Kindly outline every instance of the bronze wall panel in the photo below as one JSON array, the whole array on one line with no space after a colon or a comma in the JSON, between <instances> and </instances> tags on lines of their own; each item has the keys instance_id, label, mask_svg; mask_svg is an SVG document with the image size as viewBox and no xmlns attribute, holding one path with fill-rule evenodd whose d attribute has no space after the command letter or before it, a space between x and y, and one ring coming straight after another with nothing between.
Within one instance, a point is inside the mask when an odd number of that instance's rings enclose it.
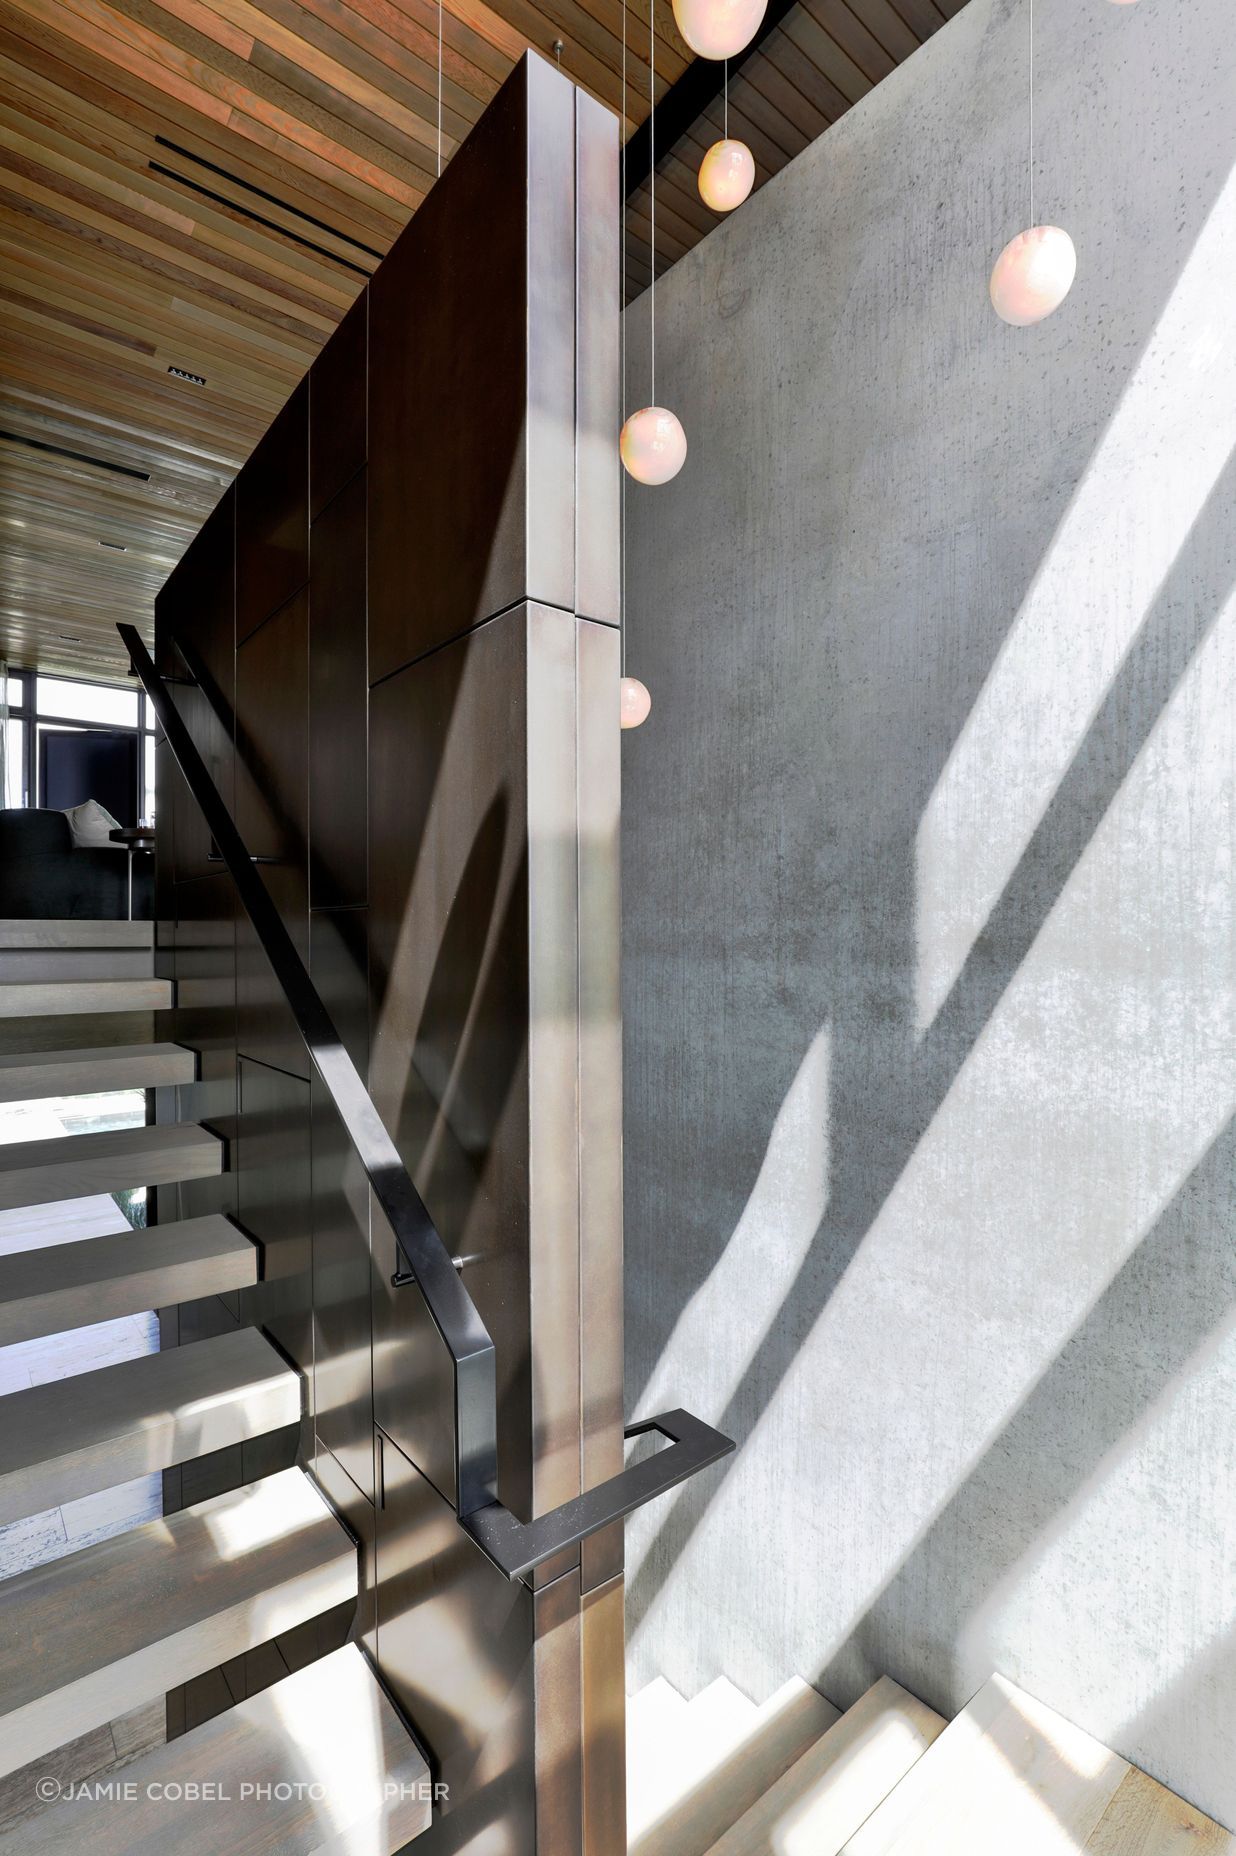
<instances>
[{"instance_id":1,"label":"bronze wall panel","mask_svg":"<svg viewBox=\"0 0 1236 1856\"><path fill-rule=\"evenodd\" d=\"M314 1409L317 1436L370 1501L374 1500L372 1333L372 1300L369 1234L369 1188L317 1076L311 1078L314 1356ZM367 1069L367 921L363 910L315 912L310 916L311 976L362 1075Z\"/></svg>"},{"instance_id":2,"label":"bronze wall panel","mask_svg":"<svg viewBox=\"0 0 1236 1856\"><path fill-rule=\"evenodd\" d=\"M234 702L235 608L235 521L236 491L234 486L225 493L156 600L157 650L164 673L175 679L172 693L214 782L229 804L234 798L232 730L188 677L186 666L173 647L177 636L191 644L219 695L225 716ZM216 867L209 862L210 840L199 811L176 772L171 785L172 801L159 809L173 820L175 875L179 880L210 874Z\"/></svg>"},{"instance_id":3,"label":"bronze wall panel","mask_svg":"<svg viewBox=\"0 0 1236 1856\"><path fill-rule=\"evenodd\" d=\"M216 870L212 876L177 884L172 892L176 932L172 952L177 1003L161 1028L176 1041L198 1053L199 1080L167 1092L174 1098L167 1119L201 1122L231 1144L236 1135L237 1094L235 962L235 900L231 877ZM158 1189L160 1221L199 1216L213 1211L236 1212L236 1174L230 1169L214 1177L176 1183Z\"/></svg>"},{"instance_id":4,"label":"bronze wall panel","mask_svg":"<svg viewBox=\"0 0 1236 1856\"><path fill-rule=\"evenodd\" d=\"M370 709L370 876L371 1092L452 1253L471 1258L465 1278L498 1348L500 1410L499 1479L504 1501L526 1514L531 1500L531 1362L528 1344L528 905L526 737L526 627L510 616L485 627L373 688ZM440 1347L414 1290L388 1291L393 1242L380 1218L375 1221L375 1400L378 1420L445 1494L453 1491L450 1400Z\"/></svg>"},{"instance_id":5,"label":"bronze wall panel","mask_svg":"<svg viewBox=\"0 0 1236 1856\"><path fill-rule=\"evenodd\" d=\"M262 865L261 875L301 953L308 955L308 592L303 589L241 643L236 654L236 821L251 855L274 861ZM303 1042L244 916L238 923L238 1049L245 1055L307 1079L310 1065Z\"/></svg>"},{"instance_id":6,"label":"bronze wall panel","mask_svg":"<svg viewBox=\"0 0 1236 1856\"><path fill-rule=\"evenodd\" d=\"M311 369L309 374L310 472L310 518L312 522L366 461L368 452L367 407L367 350L368 292L366 288L353 305Z\"/></svg>"},{"instance_id":7,"label":"bronze wall panel","mask_svg":"<svg viewBox=\"0 0 1236 1856\"><path fill-rule=\"evenodd\" d=\"M577 705L579 740L579 916L580 1280L582 1288L580 1340L582 1487L592 1487L622 1470L624 1411L622 1161L620 1131L622 1114L622 1062L619 899L620 737L613 715L620 670L620 636L612 626L580 622L577 635ZM611 1579L623 1569L623 1530L619 1524L583 1543L581 1558L584 1591Z\"/></svg>"},{"instance_id":8,"label":"bronze wall panel","mask_svg":"<svg viewBox=\"0 0 1236 1856\"><path fill-rule=\"evenodd\" d=\"M535 1614L532 1593L498 1573L460 1529L452 1509L389 1440L381 1440L377 1562L378 1653L383 1674L427 1753L434 1781L447 1787L447 1797L430 1830L418 1838L418 1856L534 1856L537 1849L535 1771ZM557 1856L546 1844L542 1856Z\"/></svg>"},{"instance_id":9,"label":"bronze wall panel","mask_svg":"<svg viewBox=\"0 0 1236 1856\"><path fill-rule=\"evenodd\" d=\"M368 684L366 641L366 569L367 480L363 470L345 486L312 525L309 639L309 749L310 897L312 907L362 904L366 898L366 775Z\"/></svg>"},{"instance_id":10,"label":"bronze wall panel","mask_svg":"<svg viewBox=\"0 0 1236 1856\"><path fill-rule=\"evenodd\" d=\"M620 467L615 436L621 426L619 284L619 191L618 124L611 112L582 92L576 92L576 267L576 573L575 608L579 616L617 625L620 615L619 557Z\"/></svg>"},{"instance_id":11,"label":"bronze wall panel","mask_svg":"<svg viewBox=\"0 0 1236 1856\"><path fill-rule=\"evenodd\" d=\"M237 570L236 634L238 643L305 584L308 577L308 381L303 381L294 391L254 451L237 481L236 550Z\"/></svg>"},{"instance_id":12,"label":"bronze wall panel","mask_svg":"<svg viewBox=\"0 0 1236 1856\"><path fill-rule=\"evenodd\" d=\"M574 92L553 69L533 57L518 66L397 242L370 284L370 589L370 677L376 680L527 595L569 608L574 582L573 299Z\"/></svg>"},{"instance_id":13,"label":"bronze wall panel","mask_svg":"<svg viewBox=\"0 0 1236 1856\"><path fill-rule=\"evenodd\" d=\"M494 1335L498 1352L500 1493L518 1514L540 1513L617 1469L622 1452L617 945L617 128L611 117L535 56L516 71L276 421L159 602L157 653L165 669L173 625L207 654L226 718L214 724L195 689L176 686L246 838L267 883ZM390 1290L394 1241L367 1201L262 957L162 756L159 959L182 985L168 1032L197 1042L204 1073L181 1107L218 1125L231 1105L231 1174L193 1189L219 1193L264 1248L266 1280L242 1297L186 1306L168 1331L183 1340L253 1320L304 1370L310 1411L303 1427L194 1465L168 1499L195 1499L301 1456L362 1543L360 1631L452 1791L423 1855L624 1856L621 1528L586 1545L579 1570L541 1569L533 1591L500 1578L453 1517L452 1375L416 1290ZM349 1620L335 1618L227 1667L172 1703L182 1725L327 1648Z\"/></svg>"},{"instance_id":14,"label":"bronze wall panel","mask_svg":"<svg viewBox=\"0 0 1236 1856\"><path fill-rule=\"evenodd\" d=\"M311 1471L327 1499L355 1537L359 1547L359 1588L352 1633L372 1658L377 1659L377 1513L374 1499L361 1493L333 1455L318 1439L312 1455Z\"/></svg>"},{"instance_id":15,"label":"bronze wall panel","mask_svg":"<svg viewBox=\"0 0 1236 1856\"><path fill-rule=\"evenodd\" d=\"M239 1223L262 1247L262 1281L241 1293L243 1319L263 1329L303 1373L310 1389L312 1369L312 1283L310 1094L308 1082L242 1056L239 1065L239 1118L236 1148ZM251 1459L256 1473L260 1451L246 1444L246 1465Z\"/></svg>"},{"instance_id":16,"label":"bronze wall panel","mask_svg":"<svg viewBox=\"0 0 1236 1856\"><path fill-rule=\"evenodd\" d=\"M583 1780L583 1856L622 1856L627 1847L626 1808L625 1643L624 1580L620 1576L583 1594L581 1613Z\"/></svg>"}]
</instances>

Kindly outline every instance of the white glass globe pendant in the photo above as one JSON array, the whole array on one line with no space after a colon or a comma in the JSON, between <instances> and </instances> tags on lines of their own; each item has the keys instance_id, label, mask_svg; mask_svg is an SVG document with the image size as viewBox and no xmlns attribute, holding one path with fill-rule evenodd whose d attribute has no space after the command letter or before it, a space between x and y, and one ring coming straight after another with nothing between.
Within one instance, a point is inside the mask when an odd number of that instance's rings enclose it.
<instances>
[{"instance_id":1,"label":"white glass globe pendant","mask_svg":"<svg viewBox=\"0 0 1236 1856\"><path fill-rule=\"evenodd\" d=\"M620 455L627 473L640 483L656 486L669 482L681 469L687 455L687 439L680 421L670 409L656 405L650 405L632 414L623 425L620 437Z\"/></svg>"},{"instance_id":2,"label":"white glass globe pendant","mask_svg":"<svg viewBox=\"0 0 1236 1856\"><path fill-rule=\"evenodd\" d=\"M734 56L748 45L762 22L766 9L766 0L673 0L674 16L682 37L693 52L706 59L719 60Z\"/></svg>"},{"instance_id":3,"label":"white glass globe pendant","mask_svg":"<svg viewBox=\"0 0 1236 1856\"><path fill-rule=\"evenodd\" d=\"M620 458L626 471L635 481L656 487L673 479L681 469L687 454L687 440L681 422L673 411L656 403L656 164L655 131L655 22L650 11L650 61L653 107L650 119L650 252L652 275L649 290L650 403L626 418L619 437Z\"/></svg>"},{"instance_id":4,"label":"white glass globe pendant","mask_svg":"<svg viewBox=\"0 0 1236 1856\"><path fill-rule=\"evenodd\" d=\"M1002 251L991 274L989 292L992 305L1001 319L1012 326L1024 327L1040 321L1057 309L1070 291L1076 272L1076 252L1070 235L1060 227L1042 225L1018 234Z\"/></svg>"},{"instance_id":5,"label":"white glass globe pendant","mask_svg":"<svg viewBox=\"0 0 1236 1856\"><path fill-rule=\"evenodd\" d=\"M1030 226L1008 242L999 254L989 279L989 297L996 314L1011 327L1029 327L1052 314L1066 298L1076 277L1077 253L1069 233L1058 226L1035 224L1034 199L1034 0L1028 0L1029 26L1029 178Z\"/></svg>"},{"instance_id":6,"label":"white glass globe pendant","mask_svg":"<svg viewBox=\"0 0 1236 1856\"><path fill-rule=\"evenodd\" d=\"M624 675L620 682L620 727L624 731L639 727L647 718L651 708L651 697L647 687L638 679Z\"/></svg>"},{"instance_id":7,"label":"white glass globe pendant","mask_svg":"<svg viewBox=\"0 0 1236 1856\"><path fill-rule=\"evenodd\" d=\"M728 106L728 60L724 80L724 118L723 137L708 149L701 162L698 178L698 187L703 202L717 213L730 212L743 203L751 193L755 178L755 166L752 153L745 143L729 135Z\"/></svg>"},{"instance_id":8,"label":"white glass globe pendant","mask_svg":"<svg viewBox=\"0 0 1236 1856\"><path fill-rule=\"evenodd\" d=\"M699 193L705 204L718 213L730 212L743 203L751 193L755 177L754 161L750 149L742 141L727 137L711 145L702 159L698 179Z\"/></svg>"}]
</instances>

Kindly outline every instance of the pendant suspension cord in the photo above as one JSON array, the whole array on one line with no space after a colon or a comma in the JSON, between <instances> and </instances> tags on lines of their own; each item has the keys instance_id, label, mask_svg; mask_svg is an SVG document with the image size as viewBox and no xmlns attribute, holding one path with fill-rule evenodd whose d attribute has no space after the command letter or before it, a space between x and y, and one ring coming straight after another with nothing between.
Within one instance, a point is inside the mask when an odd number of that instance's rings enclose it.
<instances>
[{"instance_id":1,"label":"pendant suspension cord","mask_svg":"<svg viewBox=\"0 0 1236 1856\"><path fill-rule=\"evenodd\" d=\"M622 0L621 130L620 255L619 299L620 317L620 426L625 424L627 399L627 334L625 310L626 285L627 215L627 34L628 2ZM620 468L620 575L619 598L620 676L626 673L626 586L627 508L626 471Z\"/></svg>"},{"instance_id":2,"label":"pendant suspension cord","mask_svg":"<svg viewBox=\"0 0 1236 1856\"><path fill-rule=\"evenodd\" d=\"M442 114L443 80L443 0L438 0L437 89L437 171L440 178L442 170Z\"/></svg>"},{"instance_id":3,"label":"pendant suspension cord","mask_svg":"<svg viewBox=\"0 0 1236 1856\"><path fill-rule=\"evenodd\" d=\"M1029 22L1028 88L1029 156L1029 223L1032 228L1035 224L1034 171L1034 0L1028 0Z\"/></svg>"},{"instance_id":4,"label":"pendant suspension cord","mask_svg":"<svg viewBox=\"0 0 1236 1856\"><path fill-rule=\"evenodd\" d=\"M650 0L650 212L651 238L650 337L650 404L656 405L656 338L655 293L657 270L656 241L656 150L655 140L656 120L655 44L655 0Z\"/></svg>"},{"instance_id":5,"label":"pendant suspension cord","mask_svg":"<svg viewBox=\"0 0 1236 1856\"><path fill-rule=\"evenodd\" d=\"M724 108L724 137L728 142L728 57L724 62L724 77L723 86Z\"/></svg>"}]
</instances>

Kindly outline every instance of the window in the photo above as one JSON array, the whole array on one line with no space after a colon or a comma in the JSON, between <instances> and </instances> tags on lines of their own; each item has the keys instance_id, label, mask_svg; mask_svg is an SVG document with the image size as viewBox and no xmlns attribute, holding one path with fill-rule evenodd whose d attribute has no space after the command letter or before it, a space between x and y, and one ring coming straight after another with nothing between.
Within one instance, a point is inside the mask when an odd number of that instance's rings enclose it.
<instances>
[{"instance_id":1,"label":"window","mask_svg":"<svg viewBox=\"0 0 1236 1856\"><path fill-rule=\"evenodd\" d=\"M20 807L25 804L26 734L24 722L10 718L5 725L4 795L3 801L4 807Z\"/></svg>"},{"instance_id":2,"label":"window","mask_svg":"<svg viewBox=\"0 0 1236 1856\"><path fill-rule=\"evenodd\" d=\"M99 727L140 735L142 745L138 769L138 792L134 795L138 819L153 823L155 808L154 776L156 728L153 712L143 691L136 687L81 682L27 672L11 672L7 679L9 712L3 803L8 806L43 804L43 796L38 791L38 736L47 728L65 729Z\"/></svg>"},{"instance_id":3,"label":"window","mask_svg":"<svg viewBox=\"0 0 1236 1856\"><path fill-rule=\"evenodd\" d=\"M115 727L138 728L138 690L96 684L77 683L39 675L36 680L36 707L38 716Z\"/></svg>"}]
</instances>

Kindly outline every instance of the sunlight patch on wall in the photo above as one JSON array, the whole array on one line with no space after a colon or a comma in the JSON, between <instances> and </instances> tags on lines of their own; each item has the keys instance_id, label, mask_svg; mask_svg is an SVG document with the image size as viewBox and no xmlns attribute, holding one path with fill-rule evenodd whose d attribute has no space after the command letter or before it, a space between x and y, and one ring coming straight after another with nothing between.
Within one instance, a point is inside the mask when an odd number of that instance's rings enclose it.
<instances>
[{"instance_id":1,"label":"sunlight patch on wall","mask_svg":"<svg viewBox=\"0 0 1236 1856\"><path fill-rule=\"evenodd\" d=\"M1236 173L1218 198L1074 497L925 809L917 834L917 1020L920 1036L933 1023L1053 797L1155 597L1236 443L1236 339L1230 314L1230 279L1236 272Z\"/></svg>"},{"instance_id":2,"label":"sunlight patch on wall","mask_svg":"<svg viewBox=\"0 0 1236 1856\"><path fill-rule=\"evenodd\" d=\"M849 1636L1004 1429L1236 1109L1236 702L1236 597L1232 597L1176 691L971 1054L748 1440L743 1460L773 1464L768 1525L797 1544L783 1607L788 1618L810 1615L808 1598L823 1580L829 1593L827 1640L814 1646L822 1669ZM750 1486L731 1476L684 1555L689 1579L707 1585L703 1556L711 1530L726 1531L728 1502L752 1499ZM713 1375L731 1386L746 1350Z\"/></svg>"},{"instance_id":3,"label":"sunlight patch on wall","mask_svg":"<svg viewBox=\"0 0 1236 1856\"><path fill-rule=\"evenodd\" d=\"M1034 1542L965 1621L958 1644L961 1658L1023 1674L1032 1686L1043 1679L1035 1661L1036 1647L1072 1630L1075 1595L1084 1592L1087 1616L1107 1616L1114 1626L1087 1662L1083 1689L1074 1688L1058 1705L1084 1709L1088 1726L1111 1744L1130 1745L1140 1719L1164 1699L1236 1628L1236 1537L1220 1509L1236 1466L1236 1443L1230 1417L1236 1398L1236 1309L1215 1309L1216 1327ZM1109 1549L1118 1541L1136 1541L1138 1556L1148 1565L1176 1566L1181 1570L1176 1603L1166 1606L1159 1586L1129 1581L1127 1559ZM1215 1735L1214 1758L1223 1760L1229 1736L1221 1713L1207 1725L1204 1712L1197 1728ZM1177 1469L1186 1458L1207 1466L1207 1475L1196 1487L1181 1481ZM1159 1648L1153 1665L1129 1647L1149 1639Z\"/></svg>"}]
</instances>

